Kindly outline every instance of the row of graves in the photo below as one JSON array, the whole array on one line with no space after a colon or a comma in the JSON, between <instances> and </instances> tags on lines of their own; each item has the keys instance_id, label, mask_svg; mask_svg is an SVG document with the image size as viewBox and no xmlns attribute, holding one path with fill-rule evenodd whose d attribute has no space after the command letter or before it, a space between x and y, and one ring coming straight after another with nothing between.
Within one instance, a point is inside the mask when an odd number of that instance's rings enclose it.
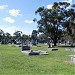
<instances>
[{"instance_id":1,"label":"row of graves","mask_svg":"<svg viewBox=\"0 0 75 75\"><path fill-rule=\"evenodd\" d=\"M48 52L47 51L37 50L31 50L31 48L29 47L33 46L37 46L37 41L33 41L32 39L32 41L26 40L24 43L22 40L21 47L21 52L26 54L27 55L48 55ZM55 51L59 49L56 48L52 48L52 47L51 45L51 48L47 48L51 51ZM50 44L52 45L52 43Z\"/></svg>"},{"instance_id":2,"label":"row of graves","mask_svg":"<svg viewBox=\"0 0 75 75\"><path fill-rule=\"evenodd\" d=\"M69 47L65 48L66 51L70 51L75 52L75 48L71 47ZM71 58L71 62L74 63L75 63L75 55L73 54L68 56L72 57Z\"/></svg>"},{"instance_id":3,"label":"row of graves","mask_svg":"<svg viewBox=\"0 0 75 75\"><path fill-rule=\"evenodd\" d=\"M69 41L65 41L65 49L66 51L70 51L75 52L75 47L74 43L73 43ZM74 63L75 63L75 55L73 54L68 56L72 57L71 58L71 62Z\"/></svg>"},{"instance_id":4,"label":"row of graves","mask_svg":"<svg viewBox=\"0 0 75 75\"><path fill-rule=\"evenodd\" d=\"M36 46L37 42L26 40L25 43L22 39L22 41L18 41L16 44L16 46L22 47L21 48L21 52L25 54L26 55L30 55L28 56L33 55L46 55L50 54L46 51L38 50L33 50L32 51L31 46ZM47 49L50 51L57 51L59 49L55 47L54 48L51 42L50 45L51 47ZM67 50L75 52L75 48L69 47L65 47L65 50ZM75 63L75 55L70 55L71 57L71 62L74 63ZM48 45L46 42L45 45ZM68 46L70 46L69 43Z\"/></svg>"},{"instance_id":5,"label":"row of graves","mask_svg":"<svg viewBox=\"0 0 75 75\"><path fill-rule=\"evenodd\" d=\"M26 40L25 43L22 39L21 41L17 41L16 43L16 47L17 46L21 47L21 52L26 54L27 55L48 55L48 52L47 51L37 50L31 50L31 46L37 46L38 42L37 44L37 41L31 40L33 41ZM48 50L53 51L55 51L59 49L57 48L53 48L52 43L50 43L50 46L52 47L48 48ZM46 45L48 44L46 43L45 43Z\"/></svg>"},{"instance_id":6,"label":"row of graves","mask_svg":"<svg viewBox=\"0 0 75 75\"><path fill-rule=\"evenodd\" d=\"M26 54L27 55L48 55L48 52L39 50L31 50L31 46L36 46L37 42L32 42L34 41L30 42L29 40L27 40L24 42L22 39L21 43L16 43L16 47L17 46L21 47L21 52Z\"/></svg>"},{"instance_id":7,"label":"row of graves","mask_svg":"<svg viewBox=\"0 0 75 75\"><path fill-rule=\"evenodd\" d=\"M48 55L48 52L39 50L32 50L31 51L30 46L22 46L22 53L25 53L27 55Z\"/></svg>"},{"instance_id":8,"label":"row of graves","mask_svg":"<svg viewBox=\"0 0 75 75\"><path fill-rule=\"evenodd\" d=\"M21 52L26 54L27 55L48 55L48 52L39 50L31 50L31 48L30 47L34 45L35 47L37 43L37 42L32 41L34 42L26 41L25 45L22 44L22 48Z\"/></svg>"},{"instance_id":9,"label":"row of graves","mask_svg":"<svg viewBox=\"0 0 75 75\"><path fill-rule=\"evenodd\" d=\"M27 41L27 44L23 45L22 43L21 52L26 54L27 55L48 55L48 52L47 51L37 50L31 50L30 48L33 44L31 42ZM52 46L52 42L51 44L51 48L48 48L49 51L57 51L59 49L57 48ZM71 57L71 62L74 63L75 63L75 55L70 55ZM64 49L69 50L75 52L75 48L74 48L69 47Z\"/></svg>"}]
</instances>

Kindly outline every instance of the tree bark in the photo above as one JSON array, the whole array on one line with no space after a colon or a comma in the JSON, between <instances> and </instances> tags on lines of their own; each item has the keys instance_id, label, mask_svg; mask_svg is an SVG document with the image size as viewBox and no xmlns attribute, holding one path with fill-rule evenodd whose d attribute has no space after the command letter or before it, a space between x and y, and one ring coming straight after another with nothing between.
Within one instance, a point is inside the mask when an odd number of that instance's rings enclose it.
<instances>
[{"instance_id":1,"label":"tree bark","mask_svg":"<svg viewBox=\"0 0 75 75\"><path fill-rule=\"evenodd\" d=\"M57 41L54 41L54 46L57 46Z\"/></svg>"},{"instance_id":2,"label":"tree bark","mask_svg":"<svg viewBox=\"0 0 75 75\"><path fill-rule=\"evenodd\" d=\"M50 46L47 48L51 48L50 42L48 45Z\"/></svg>"},{"instance_id":3,"label":"tree bark","mask_svg":"<svg viewBox=\"0 0 75 75\"><path fill-rule=\"evenodd\" d=\"M57 46L57 35L54 35L54 41L53 39L54 46Z\"/></svg>"}]
</instances>

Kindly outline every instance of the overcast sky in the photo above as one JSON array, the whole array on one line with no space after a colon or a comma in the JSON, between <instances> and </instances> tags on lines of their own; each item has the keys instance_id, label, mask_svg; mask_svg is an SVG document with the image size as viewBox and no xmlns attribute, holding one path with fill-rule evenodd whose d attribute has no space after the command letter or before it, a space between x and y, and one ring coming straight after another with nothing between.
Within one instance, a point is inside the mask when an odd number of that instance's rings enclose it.
<instances>
[{"instance_id":1,"label":"overcast sky","mask_svg":"<svg viewBox=\"0 0 75 75\"><path fill-rule=\"evenodd\" d=\"M1 29L5 32L10 32L8 33L12 34L16 31L18 30L23 32L23 33L28 35L31 34L32 30L37 29L37 23L34 23L33 20L35 18L39 18L39 16L35 15L35 12L39 7L44 6L48 8L52 8L51 7L54 2L66 1L72 3L72 0L0 0L0 29Z\"/></svg>"}]
</instances>

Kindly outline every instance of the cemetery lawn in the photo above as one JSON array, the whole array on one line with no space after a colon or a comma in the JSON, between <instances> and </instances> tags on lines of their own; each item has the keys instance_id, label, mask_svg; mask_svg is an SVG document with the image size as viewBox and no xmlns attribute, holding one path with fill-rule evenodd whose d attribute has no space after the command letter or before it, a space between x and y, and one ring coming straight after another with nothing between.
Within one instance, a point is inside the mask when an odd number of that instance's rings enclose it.
<instances>
[{"instance_id":1,"label":"cemetery lawn","mask_svg":"<svg viewBox=\"0 0 75 75\"><path fill-rule=\"evenodd\" d=\"M14 46L16 45L0 45L0 75L75 75L75 64L74 64L70 62L71 58L69 55L75 54L75 52L70 51L66 51L65 49L60 47L58 50L59 51L50 51L48 50L48 46L44 45L39 45L38 47L36 46L31 47L31 49L39 50L43 50L48 51L49 55L42 55L28 56L24 54L21 52L21 48L19 47Z\"/></svg>"}]
</instances>

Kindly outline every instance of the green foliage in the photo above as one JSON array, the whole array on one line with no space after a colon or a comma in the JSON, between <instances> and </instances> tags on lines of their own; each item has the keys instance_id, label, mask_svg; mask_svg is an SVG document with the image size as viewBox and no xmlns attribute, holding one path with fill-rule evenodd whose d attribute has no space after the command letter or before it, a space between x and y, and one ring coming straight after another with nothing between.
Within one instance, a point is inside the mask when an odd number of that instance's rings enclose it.
<instances>
[{"instance_id":1,"label":"green foliage","mask_svg":"<svg viewBox=\"0 0 75 75\"><path fill-rule=\"evenodd\" d=\"M37 30L33 30L32 33L31 37L34 41L35 40L37 39L38 31Z\"/></svg>"},{"instance_id":2,"label":"green foliage","mask_svg":"<svg viewBox=\"0 0 75 75\"><path fill-rule=\"evenodd\" d=\"M49 52L49 55L42 55L36 56L38 55L34 56L27 56L24 54L22 54L20 48L13 45L0 45L0 75L74 75L75 73L75 64L70 63L71 57L67 55L75 54L74 52L64 50L64 48L59 48L59 50L57 51L50 51L48 50L48 46L40 44L39 43L38 47L36 46L34 46L30 49L40 50L44 50Z\"/></svg>"},{"instance_id":3,"label":"green foliage","mask_svg":"<svg viewBox=\"0 0 75 75\"><path fill-rule=\"evenodd\" d=\"M14 37L14 39L16 39L20 40L22 35L22 32L20 31L15 31L15 33L13 33Z\"/></svg>"},{"instance_id":4,"label":"green foliage","mask_svg":"<svg viewBox=\"0 0 75 75\"><path fill-rule=\"evenodd\" d=\"M0 29L0 41L1 43L4 37L4 31Z\"/></svg>"},{"instance_id":5,"label":"green foliage","mask_svg":"<svg viewBox=\"0 0 75 75\"><path fill-rule=\"evenodd\" d=\"M39 14L40 18L38 21L36 19L34 20L37 21L38 24L38 31L43 33L47 35L46 36L51 38L52 41L53 39L54 45L55 47L57 42L61 37L62 31L63 31L63 27L66 27L63 25L65 18L66 20L66 15L65 15L67 8L70 4L66 2L57 2L59 3L55 2L54 3L52 7L52 9L48 9L43 7L39 7L36 12L37 13ZM61 34L60 32L61 29ZM65 13L64 14L64 12L65 12Z\"/></svg>"}]
</instances>

